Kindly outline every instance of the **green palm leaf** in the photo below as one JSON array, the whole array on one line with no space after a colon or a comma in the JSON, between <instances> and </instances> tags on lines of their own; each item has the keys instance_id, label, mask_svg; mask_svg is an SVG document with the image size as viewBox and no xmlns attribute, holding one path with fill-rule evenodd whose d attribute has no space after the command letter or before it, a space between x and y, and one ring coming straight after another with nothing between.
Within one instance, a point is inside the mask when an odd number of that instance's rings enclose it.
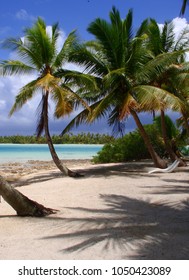
<instances>
[{"instance_id":1,"label":"green palm leaf","mask_svg":"<svg viewBox=\"0 0 189 280\"><path fill-rule=\"evenodd\" d=\"M60 51L57 55L54 64L53 62L53 67L55 67L55 69L61 68L63 64L69 60L69 56L72 51L72 49L73 47L74 48L74 45L77 44L78 40L78 37L75 30L71 32L66 39ZM70 46L72 46L72 48L71 49Z\"/></svg>"},{"instance_id":2,"label":"green palm leaf","mask_svg":"<svg viewBox=\"0 0 189 280\"><path fill-rule=\"evenodd\" d=\"M149 83L155 80L169 69L173 64L177 64L178 60L178 59L182 54L186 52L186 50L179 50L181 51L176 51L169 53L164 53L160 54L154 58L144 65L143 71L140 72L137 78L139 83Z\"/></svg>"},{"instance_id":3,"label":"green palm leaf","mask_svg":"<svg viewBox=\"0 0 189 280\"><path fill-rule=\"evenodd\" d=\"M29 100L40 90L40 88L37 84L37 80L34 80L26 85L21 89L19 93L16 97L15 103L14 104L10 111L9 115L11 116L14 112L18 110Z\"/></svg>"},{"instance_id":4,"label":"green palm leaf","mask_svg":"<svg viewBox=\"0 0 189 280\"><path fill-rule=\"evenodd\" d=\"M142 85L138 86L137 86L132 89L132 94L139 104L140 104L140 108L145 111L158 110L170 109L174 111L179 111L186 108L185 103L182 102L182 100L173 94L167 91L157 87L146 85L142 86Z\"/></svg>"},{"instance_id":5,"label":"green palm leaf","mask_svg":"<svg viewBox=\"0 0 189 280\"><path fill-rule=\"evenodd\" d=\"M86 109L83 110L78 114L74 117L64 129L61 134L62 135L63 135L67 132L68 132L74 127L76 127L76 129L79 125L84 123L87 124L91 123L97 119L99 119L103 117L107 117L106 113L108 113L105 110L100 112L98 116L97 115L95 119L90 118L89 112L93 112L96 107L100 104L101 100L98 101L94 103L90 106L90 110Z\"/></svg>"},{"instance_id":6,"label":"green palm leaf","mask_svg":"<svg viewBox=\"0 0 189 280\"><path fill-rule=\"evenodd\" d=\"M0 63L0 74L4 76L9 75L16 75L27 74L36 73L36 69L23 63L24 62L13 60L5 60Z\"/></svg>"}]
</instances>

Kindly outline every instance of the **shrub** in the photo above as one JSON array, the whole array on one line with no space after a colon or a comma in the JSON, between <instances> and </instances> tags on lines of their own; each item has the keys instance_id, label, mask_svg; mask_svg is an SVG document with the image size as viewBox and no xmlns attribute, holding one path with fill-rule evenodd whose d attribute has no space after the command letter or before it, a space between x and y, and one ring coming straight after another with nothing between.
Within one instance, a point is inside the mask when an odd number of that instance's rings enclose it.
<instances>
[{"instance_id":1,"label":"shrub","mask_svg":"<svg viewBox=\"0 0 189 280\"><path fill-rule=\"evenodd\" d=\"M125 135L124 137L116 139L112 143L104 145L101 151L99 151L97 155L93 158L93 162L96 163L104 163L121 162L134 160L138 160L150 158L150 157L149 153L141 136L138 130L135 130L135 131ZM158 131L154 125L144 125L145 129L149 136L151 140L155 150L161 155L164 155L165 153L164 145L161 137L160 136Z\"/></svg>"}]
</instances>

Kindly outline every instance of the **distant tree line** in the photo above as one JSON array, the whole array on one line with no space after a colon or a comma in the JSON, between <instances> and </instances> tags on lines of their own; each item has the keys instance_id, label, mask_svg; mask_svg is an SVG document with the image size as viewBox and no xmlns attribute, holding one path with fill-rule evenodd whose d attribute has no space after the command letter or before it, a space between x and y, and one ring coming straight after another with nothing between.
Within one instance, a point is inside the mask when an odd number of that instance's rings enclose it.
<instances>
[{"instance_id":1,"label":"distant tree line","mask_svg":"<svg viewBox=\"0 0 189 280\"><path fill-rule=\"evenodd\" d=\"M68 133L62 136L56 135L52 135L52 140L54 144L104 144L109 143L114 140L114 137L106 134L84 133L75 134L71 133ZM42 136L38 138L34 135L30 136L16 135L12 135L14 136L0 136L0 144L4 143L23 144L46 144L46 140L45 136Z\"/></svg>"}]
</instances>

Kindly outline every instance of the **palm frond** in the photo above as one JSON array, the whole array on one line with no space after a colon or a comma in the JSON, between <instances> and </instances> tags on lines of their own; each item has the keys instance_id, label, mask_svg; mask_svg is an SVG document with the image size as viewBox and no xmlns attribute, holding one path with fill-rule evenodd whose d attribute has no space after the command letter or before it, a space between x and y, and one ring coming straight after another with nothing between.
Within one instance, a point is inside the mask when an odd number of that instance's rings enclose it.
<instances>
[{"instance_id":1,"label":"palm frond","mask_svg":"<svg viewBox=\"0 0 189 280\"><path fill-rule=\"evenodd\" d=\"M56 105L55 114L56 117L59 118L72 112L74 107L76 108L79 104L80 104L89 111L90 111L90 107L89 106L85 100L79 96L76 92L73 91L68 87L65 85L67 84L57 85L57 83L51 83L51 89L52 97Z\"/></svg>"},{"instance_id":2,"label":"palm frond","mask_svg":"<svg viewBox=\"0 0 189 280\"><path fill-rule=\"evenodd\" d=\"M131 94L127 94L123 100L122 101L121 106L117 109L118 113L119 111L118 120L122 121L130 115L130 108L132 108L136 110L136 111L139 110L140 106L138 103L136 99L135 100Z\"/></svg>"},{"instance_id":3,"label":"palm frond","mask_svg":"<svg viewBox=\"0 0 189 280\"><path fill-rule=\"evenodd\" d=\"M76 128L81 124L86 124L91 123L95 120L89 119L89 116L94 109L98 106L101 101L100 99L99 101L98 101L94 103L90 106L90 111L87 109L82 110L81 112L74 117L64 129L61 134L62 135L63 135L67 132L69 132L72 128L76 127ZM106 116L106 113L107 112L103 111L94 119L98 119Z\"/></svg>"},{"instance_id":4,"label":"palm frond","mask_svg":"<svg viewBox=\"0 0 189 280\"><path fill-rule=\"evenodd\" d=\"M56 85L54 85L52 95L53 100L55 104L55 109L54 116L57 118L64 117L62 116L68 115L73 111L74 105L74 101L71 97L72 92L71 94L70 90L65 87L64 88Z\"/></svg>"},{"instance_id":5,"label":"palm frond","mask_svg":"<svg viewBox=\"0 0 189 280\"><path fill-rule=\"evenodd\" d=\"M92 41L91 41L84 44L78 44L74 45L74 47L70 55L69 60L71 62L76 64L82 68L82 72L94 75L99 77L108 72L107 67L107 62L106 57L103 52L102 50L102 46L96 42Z\"/></svg>"},{"instance_id":6,"label":"palm frond","mask_svg":"<svg viewBox=\"0 0 189 280\"><path fill-rule=\"evenodd\" d=\"M188 26L184 28L179 34L177 39L175 43L174 50L181 50L185 49L189 47L189 30Z\"/></svg>"},{"instance_id":7,"label":"palm frond","mask_svg":"<svg viewBox=\"0 0 189 280\"><path fill-rule=\"evenodd\" d=\"M29 28L25 29L25 44L24 42L25 49L21 50L21 54L25 54L24 53L25 50L27 56L32 58L32 60L34 60L34 65L40 65L41 67L45 64L51 65L51 63L53 59L55 54L54 43L52 45L52 39L48 33L47 30L45 22L40 18L38 18L38 19L35 23L32 28ZM37 63L36 59L38 59L38 64ZM32 53L32 57L31 56Z\"/></svg>"},{"instance_id":8,"label":"palm frond","mask_svg":"<svg viewBox=\"0 0 189 280\"><path fill-rule=\"evenodd\" d=\"M160 110L170 109L174 111L180 111L185 109L186 107L185 103L179 98L173 94L161 88L156 87L147 85L139 85L141 86L137 86L132 89L132 95L135 100L140 104L140 108L145 111Z\"/></svg>"},{"instance_id":9,"label":"palm frond","mask_svg":"<svg viewBox=\"0 0 189 280\"><path fill-rule=\"evenodd\" d=\"M35 72L36 71L35 68L32 67L25 64L20 61L14 60L4 60L6 61L1 61L0 66L0 74L4 76L8 75L19 74L17 75L26 74L30 74Z\"/></svg>"},{"instance_id":10,"label":"palm frond","mask_svg":"<svg viewBox=\"0 0 189 280\"><path fill-rule=\"evenodd\" d=\"M131 8L128 12L124 21L123 24L125 28L125 30L127 34L127 42L131 42L129 41L132 40L133 36L134 36L132 27L133 21L133 13Z\"/></svg>"},{"instance_id":11,"label":"palm frond","mask_svg":"<svg viewBox=\"0 0 189 280\"><path fill-rule=\"evenodd\" d=\"M122 138L125 132L125 125L126 127L125 120L127 118L121 119L120 118L120 114L119 109L115 107L111 112L108 117L108 124L111 128L112 126L112 135L116 137L117 137L119 134Z\"/></svg>"},{"instance_id":12,"label":"palm frond","mask_svg":"<svg viewBox=\"0 0 189 280\"><path fill-rule=\"evenodd\" d=\"M26 85L20 90L18 95L16 97L15 102L13 106L10 111L9 115L11 116L14 112L18 110L29 100L33 97L36 92L40 90L40 89L36 84L36 80L34 80Z\"/></svg>"},{"instance_id":13,"label":"palm frond","mask_svg":"<svg viewBox=\"0 0 189 280\"><path fill-rule=\"evenodd\" d=\"M141 24L137 30L136 33L136 37L140 37L146 35L147 36L146 32L147 34L148 23L149 25L149 20L147 19L145 19Z\"/></svg>"},{"instance_id":14,"label":"palm frond","mask_svg":"<svg viewBox=\"0 0 189 280\"><path fill-rule=\"evenodd\" d=\"M72 52L75 45L78 44L78 37L76 31L77 30L75 30L71 32L66 39L61 49L57 55L55 60L53 64L53 68L54 66L57 70L57 68L61 68L63 64L69 60L69 56L71 55L71 51Z\"/></svg>"},{"instance_id":15,"label":"palm frond","mask_svg":"<svg viewBox=\"0 0 189 280\"><path fill-rule=\"evenodd\" d=\"M57 52L57 42L60 36L60 32L59 25L60 24L56 23L52 25L52 30L51 28L52 33L51 40L52 47L54 48L54 53L56 58Z\"/></svg>"},{"instance_id":16,"label":"palm frond","mask_svg":"<svg viewBox=\"0 0 189 280\"><path fill-rule=\"evenodd\" d=\"M94 120L98 118L106 112L110 110L114 103L114 99L115 93L116 92L112 91L99 101L93 108L93 109L90 114L88 118L89 122L93 122Z\"/></svg>"},{"instance_id":17,"label":"palm frond","mask_svg":"<svg viewBox=\"0 0 189 280\"><path fill-rule=\"evenodd\" d=\"M169 53L163 53L158 55L154 58L144 65L143 70L139 73L138 80L139 83L150 83L150 82L155 80L161 75L168 69L169 69L170 65L175 64L177 64L177 61L180 56L184 53L185 53L185 50L179 50L181 51L176 51Z\"/></svg>"},{"instance_id":18,"label":"palm frond","mask_svg":"<svg viewBox=\"0 0 189 280\"><path fill-rule=\"evenodd\" d=\"M68 132L75 127L76 128L81 124L87 123L86 119L87 119L88 114L88 110L85 109L83 110L78 114L76 115L78 116L74 117L64 129L61 133L60 135L62 136L66 133Z\"/></svg>"},{"instance_id":19,"label":"palm frond","mask_svg":"<svg viewBox=\"0 0 189 280\"><path fill-rule=\"evenodd\" d=\"M155 56L161 53L162 51L161 38L161 34L160 29L157 23L154 19L150 19L149 23L147 27L146 31L148 38L147 43L147 47L153 54Z\"/></svg>"},{"instance_id":20,"label":"palm frond","mask_svg":"<svg viewBox=\"0 0 189 280\"><path fill-rule=\"evenodd\" d=\"M110 23L105 20L98 18L89 25L88 30L90 33L94 35L96 39L101 45L101 49L104 53L109 62L109 64L113 67L119 67L123 64L125 59L122 58L123 51L127 46L132 37L132 11L130 10L125 20L123 22L121 19L118 11L114 8L113 9L110 13L111 23Z\"/></svg>"},{"instance_id":21,"label":"palm frond","mask_svg":"<svg viewBox=\"0 0 189 280\"><path fill-rule=\"evenodd\" d=\"M18 38L9 38L4 41L2 45L5 48L11 49L17 52L17 54L21 60L27 62L28 65L35 66L39 70L45 65L43 64L48 64L50 65L53 58L55 54L55 46L54 41L57 36L54 35L55 31L54 29L53 32L53 36L54 34L53 41L52 39L48 33L44 22L42 19L38 18L38 19L34 25L34 26L30 28L26 28L24 31L24 36L22 39Z\"/></svg>"},{"instance_id":22,"label":"palm frond","mask_svg":"<svg viewBox=\"0 0 189 280\"><path fill-rule=\"evenodd\" d=\"M173 22L165 22L161 35L161 40L162 52L170 52L174 50L175 38L174 27Z\"/></svg>"},{"instance_id":23,"label":"palm frond","mask_svg":"<svg viewBox=\"0 0 189 280\"><path fill-rule=\"evenodd\" d=\"M81 94L83 91L83 94L86 90L87 88L87 91L92 91L97 92L95 91L99 90L99 83L100 79L99 78L89 74L82 73L78 71L63 69L59 69L55 74L55 76L62 78L65 84L70 86L72 89L72 87L74 88L81 89Z\"/></svg>"},{"instance_id":24,"label":"palm frond","mask_svg":"<svg viewBox=\"0 0 189 280\"><path fill-rule=\"evenodd\" d=\"M172 139L176 137L178 133L178 131L175 125L171 119L168 115L166 115L164 116L165 120L165 123L166 127L167 135L169 139ZM161 116L157 116L153 121L153 122L160 133L162 132L162 125Z\"/></svg>"}]
</instances>

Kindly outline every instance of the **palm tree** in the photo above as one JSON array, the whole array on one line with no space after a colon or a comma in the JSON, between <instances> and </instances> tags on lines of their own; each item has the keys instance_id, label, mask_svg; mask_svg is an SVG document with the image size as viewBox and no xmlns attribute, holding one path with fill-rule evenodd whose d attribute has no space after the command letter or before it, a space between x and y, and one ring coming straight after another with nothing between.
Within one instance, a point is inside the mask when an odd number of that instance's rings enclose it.
<instances>
[{"instance_id":1,"label":"palm tree","mask_svg":"<svg viewBox=\"0 0 189 280\"><path fill-rule=\"evenodd\" d=\"M108 123L114 127L113 130L122 129L123 121L131 114L137 125L155 165L159 167L166 167L165 161L160 158L155 151L147 134L139 118L138 113L142 111L157 109L159 110L162 100L167 107L170 99L175 96L163 89L150 84L153 75L157 75L157 73L165 71L166 67L175 61L181 53L177 52L166 54L162 54L156 57L152 53L147 47L146 42L147 40L146 29L148 25L148 19L142 23L135 36L133 35L132 24L132 11L130 10L124 20L121 19L119 12L114 6L110 14L110 22L99 18L94 21L89 25L88 30L95 38L95 41L89 42L83 47L77 47L72 57L72 61L85 65L85 70L96 78L96 85L99 87L97 92L88 93L83 95L89 100L93 102L91 106L92 111L90 114L85 110L80 113L67 127L64 132L73 126L87 120L92 121L103 116L108 116Z\"/></svg>"},{"instance_id":2,"label":"palm tree","mask_svg":"<svg viewBox=\"0 0 189 280\"><path fill-rule=\"evenodd\" d=\"M171 86L172 86L175 93L177 95L185 101L188 106L189 104L189 93L188 89L189 73L189 63L187 62L185 62L177 68L177 75L172 77L171 80ZM185 131L187 136L189 137L189 110L187 105L186 110L181 111L181 115L177 121L178 121L178 126L183 127L183 132Z\"/></svg>"},{"instance_id":3,"label":"palm tree","mask_svg":"<svg viewBox=\"0 0 189 280\"><path fill-rule=\"evenodd\" d=\"M174 26L172 22L167 23L166 21L161 31L155 20L151 19L148 26L146 31L148 36L147 45L150 50L154 56L162 55L160 54L165 53L169 53L180 50L185 49L189 46L188 33L188 29L186 28L182 31L177 39L174 32ZM178 80L177 76L178 76L182 73L180 65L184 58L182 55L179 60L177 58L173 64L169 64L166 70L155 75L152 79L151 83L160 88L164 88L175 95L181 98L184 103L184 98L180 95L178 96L178 87L173 87L174 80ZM166 134L165 113L164 111L166 107L165 105L164 108L160 106L162 128L162 132L166 148L169 155L172 160L178 159L177 155L176 155L171 147L170 141ZM184 105L176 108L183 112ZM177 100L176 98L172 98L169 102L176 102ZM187 111L187 104L186 109Z\"/></svg>"},{"instance_id":4,"label":"palm tree","mask_svg":"<svg viewBox=\"0 0 189 280\"><path fill-rule=\"evenodd\" d=\"M57 210L49 208L47 208L40 204L35 201L32 200L27 197L14 188L1 176L0 177L0 196L2 196L7 203L17 212L17 215L22 216L31 216L40 217L55 213L57 212Z\"/></svg>"},{"instance_id":5,"label":"palm tree","mask_svg":"<svg viewBox=\"0 0 189 280\"><path fill-rule=\"evenodd\" d=\"M9 75L37 73L38 77L24 86L19 92L17 96L14 104L10 112L10 116L17 110L19 109L38 92L43 95L39 107L39 118L36 132L38 137L42 134L43 130L45 133L46 139L54 162L61 172L69 176L79 176L79 174L68 169L59 159L53 145L49 130L48 117L48 111L49 97L51 96L55 103L55 116L58 117L68 114L73 110L75 101L82 102L81 98L70 89L63 80L57 76L57 71L62 68L64 64L67 60L72 46L77 40L76 32L74 31L69 34L62 47L59 52L57 42L60 35L58 24L53 24L51 32L49 32L45 23L40 17L33 26L33 27L25 29L25 33L24 39L9 38L3 43L3 47L16 51L21 60L13 60L3 61L0 65L1 75ZM87 106L84 102L83 105Z\"/></svg>"},{"instance_id":6,"label":"palm tree","mask_svg":"<svg viewBox=\"0 0 189 280\"><path fill-rule=\"evenodd\" d=\"M166 146L168 141L170 147L174 153L178 156L179 155L178 148L179 141L180 135L179 131L176 127L174 123L168 115L165 115L164 110L163 112L164 116L162 119L162 114L159 116L155 117L154 121L153 122L160 135L162 134L166 150L170 157L171 157L169 151ZM162 130L162 126L164 126L164 127ZM162 124L162 120L164 120L163 122ZM166 136L166 140L165 142L165 138ZM165 130L166 132L163 131Z\"/></svg>"}]
</instances>

